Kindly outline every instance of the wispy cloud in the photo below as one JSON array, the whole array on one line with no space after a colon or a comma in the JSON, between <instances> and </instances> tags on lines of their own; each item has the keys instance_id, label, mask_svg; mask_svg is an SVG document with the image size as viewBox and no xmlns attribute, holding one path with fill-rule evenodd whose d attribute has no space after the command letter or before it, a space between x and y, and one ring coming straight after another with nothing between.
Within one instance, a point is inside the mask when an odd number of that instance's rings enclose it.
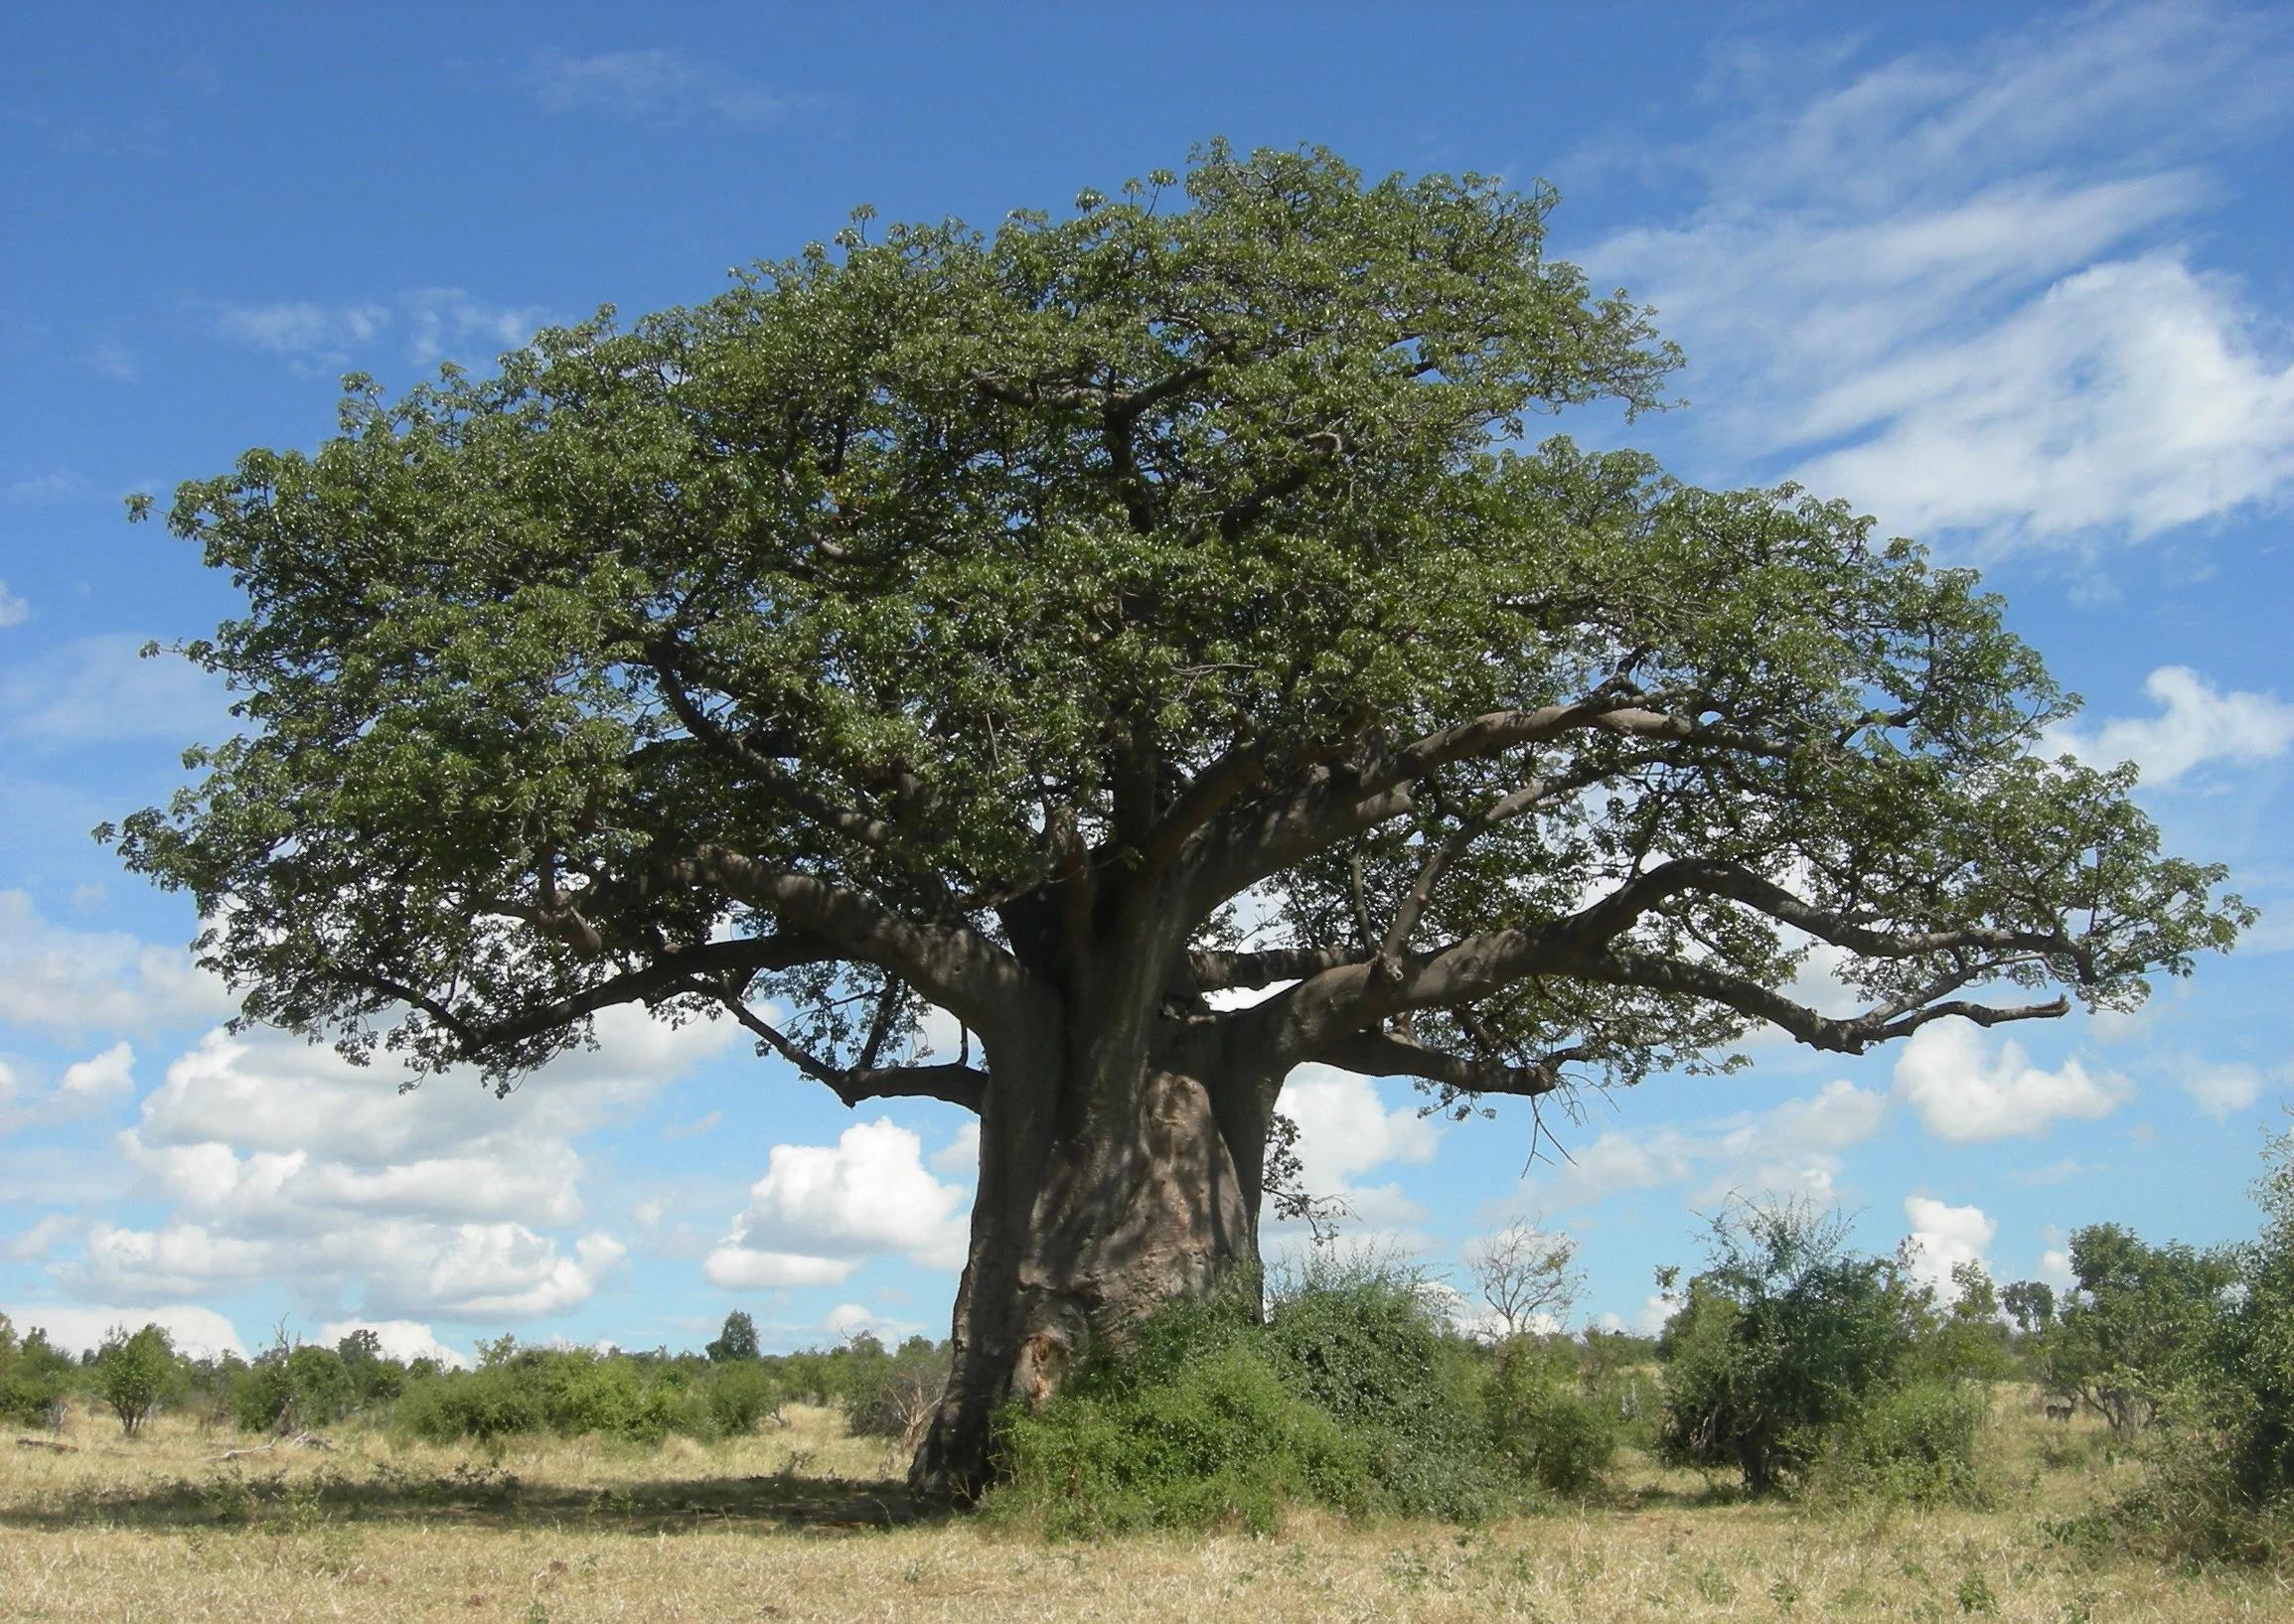
<instances>
[{"instance_id":1,"label":"wispy cloud","mask_svg":"<svg viewBox=\"0 0 2294 1624\"><path fill-rule=\"evenodd\" d=\"M15 480L9 483L2 494L10 504L43 505L67 502L89 491L90 485L84 476L69 470L56 470Z\"/></svg>"},{"instance_id":2,"label":"wispy cloud","mask_svg":"<svg viewBox=\"0 0 2294 1624\"><path fill-rule=\"evenodd\" d=\"M1996 37L1950 58L1907 57L1843 77L1836 63L1819 67L1827 88L1806 92L1805 65L1750 56L1730 64L1731 134L1677 158L1705 178L1705 202L1679 223L1615 233L1584 256L1657 305L1665 328L1689 349L1696 427L1731 464L1762 463L1874 512L1891 530L1958 532L1986 548L2137 537L2284 498L2294 487L2294 365L2274 354L2239 284L2199 264L2185 235L2222 190L2206 167L2216 151L2282 113L2254 92L2294 60L2282 25L2203 7L2106 8Z\"/></svg>"},{"instance_id":3,"label":"wispy cloud","mask_svg":"<svg viewBox=\"0 0 2294 1624\"><path fill-rule=\"evenodd\" d=\"M818 95L781 93L718 64L699 62L673 48L609 52L580 58L552 52L536 57L523 76L523 83L542 106L554 112L600 112L654 125L714 121L742 127L762 127L820 103Z\"/></svg>"},{"instance_id":4,"label":"wispy cloud","mask_svg":"<svg viewBox=\"0 0 2294 1624\"><path fill-rule=\"evenodd\" d=\"M490 355L523 346L548 318L541 306L490 306L460 288L425 288L402 294L399 301L405 324L409 358L426 367L478 344Z\"/></svg>"},{"instance_id":5,"label":"wispy cloud","mask_svg":"<svg viewBox=\"0 0 2294 1624\"><path fill-rule=\"evenodd\" d=\"M42 662L0 673L0 740L27 747L49 749L127 740L165 740L180 744L195 738L215 739L235 731L222 681L172 654L143 658L146 640L131 633L105 633L78 638L50 651Z\"/></svg>"},{"instance_id":6,"label":"wispy cloud","mask_svg":"<svg viewBox=\"0 0 2294 1624\"><path fill-rule=\"evenodd\" d=\"M266 304L218 306L214 313L215 330L224 338L279 354L298 357L346 356L349 348L370 343L390 323L391 311L380 304L328 305L310 301L285 301Z\"/></svg>"},{"instance_id":7,"label":"wispy cloud","mask_svg":"<svg viewBox=\"0 0 2294 1624\"><path fill-rule=\"evenodd\" d=\"M425 368L452 356L478 361L525 344L549 316L539 305L495 305L453 286L406 290L385 300L328 302L296 300L249 304L218 303L204 307L212 330L218 337L286 358L298 370L317 371L344 368L395 341L408 361Z\"/></svg>"},{"instance_id":8,"label":"wispy cloud","mask_svg":"<svg viewBox=\"0 0 2294 1624\"><path fill-rule=\"evenodd\" d=\"M1662 1122L1641 1129L1605 1131L1589 1144L1571 1146L1568 1163L1539 1175L1531 1186L1538 1199L1555 1211L1587 1206L1623 1191L1683 1187L1694 1201L1709 1202L1736 1192L1804 1195L1820 1200L1834 1200L1845 1151L1877 1134L1889 1104L1884 1096L1836 1079L1809 1098L1786 1101L1762 1112L1748 1111L1701 1123Z\"/></svg>"},{"instance_id":9,"label":"wispy cloud","mask_svg":"<svg viewBox=\"0 0 2294 1624\"><path fill-rule=\"evenodd\" d=\"M113 341L105 341L95 345L86 352L83 359L88 369L99 376L113 381L128 382L137 380L141 372L139 358L126 345Z\"/></svg>"},{"instance_id":10,"label":"wispy cloud","mask_svg":"<svg viewBox=\"0 0 2294 1624\"><path fill-rule=\"evenodd\" d=\"M11 592L4 581L0 581L0 629L16 626L26 621L30 614L29 606L23 598Z\"/></svg>"}]
</instances>

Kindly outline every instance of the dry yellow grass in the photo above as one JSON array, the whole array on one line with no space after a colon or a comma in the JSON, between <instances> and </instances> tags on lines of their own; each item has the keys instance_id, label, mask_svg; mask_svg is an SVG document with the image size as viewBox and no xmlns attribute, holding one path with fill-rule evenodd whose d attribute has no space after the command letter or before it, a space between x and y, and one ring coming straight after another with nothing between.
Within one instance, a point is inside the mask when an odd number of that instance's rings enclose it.
<instances>
[{"instance_id":1,"label":"dry yellow grass","mask_svg":"<svg viewBox=\"0 0 2294 1624\"><path fill-rule=\"evenodd\" d=\"M554 1624L596 1620L1064 1620L1249 1617L1256 1624L1334 1620L1944 1620L1987 1617L2038 1624L2206 1624L2294 1620L2294 1577L2266 1572L2176 1573L2124 1555L2095 1559L2049 1542L2041 1517L2094 1503L2124 1479L2083 1442L2012 1413L1999 1439L2013 1486L1997 1512L1893 1513L1701 1503L1703 1479L1638 1469L1614 1506L1510 1520L1481 1530L1300 1517L1279 1540L1226 1536L1060 1547L965 1521L882 1529L821 1521L889 1465L876 1445L844 1437L828 1412L797 1410L786 1428L715 1447L675 1440L657 1452L576 1440L486 1451L411 1447L348 1429L329 1453L280 1450L219 1462L233 1440L163 1419L146 1439L124 1440L106 1418L76 1416L62 1436L70 1454L0 1445L0 1621L499 1620Z\"/></svg>"}]
</instances>

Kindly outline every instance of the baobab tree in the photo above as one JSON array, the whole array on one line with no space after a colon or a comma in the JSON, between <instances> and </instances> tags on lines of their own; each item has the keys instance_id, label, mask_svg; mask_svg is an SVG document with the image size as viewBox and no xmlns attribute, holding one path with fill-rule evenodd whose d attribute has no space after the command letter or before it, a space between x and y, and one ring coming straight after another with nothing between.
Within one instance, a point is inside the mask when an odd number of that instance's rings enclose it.
<instances>
[{"instance_id":1,"label":"baobab tree","mask_svg":"<svg viewBox=\"0 0 2294 1624\"><path fill-rule=\"evenodd\" d=\"M1951 1015L1989 1025L2140 1000L2147 975L2229 944L2244 914L2216 869L2166 857L2120 774L2035 754L2068 704L1973 578L1793 488L1714 493L1672 482L1645 456L1525 438L1530 418L1588 402L1651 409L1676 359L1642 310L1543 252L1551 196L1468 176L1365 181L1331 154L1208 148L1188 168L998 227L852 225L694 308L543 332L487 377L452 369L395 401L351 378L337 435L311 453L259 450L176 493L168 522L244 591L247 611L184 652L235 687L242 733L191 757L196 784L111 833L131 868L194 895L209 925L197 948L262 1020L415 1075L472 1065L502 1085L575 1043L608 1005L728 1018L842 1102L931 1097L980 1112L982 1156L948 1389L913 1468L920 1492L964 1498L984 1481L994 1406L1050 1388L1092 1338L1255 1263L1268 1139L1285 1078L1305 1061L1421 1081L1440 1107L1715 1066L1756 1025L1849 1054ZM1856 1014L1822 1014L1788 992L1811 944L1837 949ZM965 1029L953 1058L913 1052L931 1005Z\"/></svg>"}]
</instances>

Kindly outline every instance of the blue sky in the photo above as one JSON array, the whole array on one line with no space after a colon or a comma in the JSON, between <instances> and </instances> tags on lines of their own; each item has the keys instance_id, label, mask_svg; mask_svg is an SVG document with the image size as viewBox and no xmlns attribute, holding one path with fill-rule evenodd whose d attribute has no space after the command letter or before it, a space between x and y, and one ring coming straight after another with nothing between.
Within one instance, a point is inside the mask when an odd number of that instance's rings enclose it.
<instances>
[{"instance_id":1,"label":"blue sky","mask_svg":"<svg viewBox=\"0 0 2294 1624\"><path fill-rule=\"evenodd\" d=\"M1526 1111L1456 1125L1420 1117L1408 1087L1312 1073L1291 1089L1311 1180L1350 1201L1353 1237L1452 1265L1477 1235L1527 1214L1583 1242L1591 1318L1646 1323L1655 1264L1693 1259L1696 1225L1733 1191L1810 1192L1846 1205L1875 1249L1916 1233L1931 1269L1978 1255L2002 1277L2061 1276L2066 1232L2100 1218L2204 1243L2252 1231L2244 1189L2294 1094L2286 976L2294 961L2290 493L2294 493L2293 28L2283 12L2217 7L1360 7L955 8L17 6L0 23L0 1306L73 1341L155 1316L201 1347L376 1322L406 1350L497 1334L694 1346L736 1305L786 1347L865 1326L944 1333L971 1181L960 1114L935 1106L850 1112L722 1030L608 1022L600 1051L559 1062L502 1103L451 1076L408 1095L280 1034L221 1035L229 998L188 961L189 907L122 874L86 831L171 790L182 745L226 728L220 696L180 662L136 660L141 643L199 635L234 609L230 588L156 526L126 527L121 496L216 472L249 445L310 445L332 426L336 376L356 367L401 388L447 358L480 367L543 323L707 299L730 267L829 235L861 201L894 218L996 219L1182 161L1195 141L1329 145L1366 170L1471 169L1558 184L1557 249L1651 303L1688 354L1680 410L1625 429L1600 416L1565 425L1588 439L1641 443L1709 486L1801 479L1983 570L2062 679L2090 702L2065 747L2144 765L2142 798L2181 852L2225 861L2266 918L2250 944L2131 1016L1979 1031L1954 1021L1853 1063L1764 1042L1737 1078L1657 1080L1556 1123L1572 1159L1530 1165Z\"/></svg>"}]
</instances>

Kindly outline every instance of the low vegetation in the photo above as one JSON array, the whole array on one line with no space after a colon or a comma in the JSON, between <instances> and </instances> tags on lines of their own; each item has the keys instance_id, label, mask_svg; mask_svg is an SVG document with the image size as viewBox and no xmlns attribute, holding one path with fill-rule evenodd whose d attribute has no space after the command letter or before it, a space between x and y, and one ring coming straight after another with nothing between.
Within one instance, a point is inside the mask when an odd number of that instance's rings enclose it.
<instances>
[{"instance_id":1,"label":"low vegetation","mask_svg":"<svg viewBox=\"0 0 2294 1624\"><path fill-rule=\"evenodd\" d=\"M1191 1595L1218 1570L1222 1606L1281 1565L1293 1583L1268 1616L1328 1616L1297 1597L1341 1583L1356 1611L1465 1617L1486 1606L1522 1616L1765 1616L2189 1618L2282 1616L2294 1526L2294 1163L2281 1143L2259 1189L2267 1221L2252 1243L2202 1253L2096 1225L2073 1236L2071 1285L1995 1284L1968 1264L1938 1293L1899 1257L1856 1253L1839 1218L1804 1207L1734 1206L1713 1225L1700 1270L1663 1279L1673 1311L1658 1338L1526 1329L1477 1341L1447 1317L1456 1300L1408 1270L1330 1260L1274 1289L1170 1306L1074 1371L1053 1401L1000 1418L1000 1481L979 1516L821 1559L859 1570L891 1563L994 1605L1004 1566L1043 1576L1037 1551L1126 1537L1060 1573L1140 1571ZM384 1582L384 1559L414 1588L485 1565L488 1539L586 1550L587 1572L630 1564L613 1535L903 1526L915 1517L895 1480L948 1370L946 1349L920 1338L768 1356L738 1312L701 1355L483 1344L471 1370L391 1359L366 1331L329 1348L283 1341L253 1361L185 1359L157 1326L117 1330L80 1360L0 1319L0 1406L20 1432L0 1498L0 1618L107 1616L146 1575L84 1566L104 1542L164 1531L148 1561L195 1585L243 1558L209 1543L213 1533L260 1529L321 1550L304 1586L352 1617L337 1586ZM573 1597L568 1556L537 1570L525 1620L613 1615ZM425 1590L372 1616L445 1616L447 1602ZM465 1608L508 1604L500 1579L472 1578ZM406 1524L451 1526L439 1547L404 1547ZM1250 1539L1281 1531L1288 1554L1247 1556Z\"/></svg>"}]
</instances>

